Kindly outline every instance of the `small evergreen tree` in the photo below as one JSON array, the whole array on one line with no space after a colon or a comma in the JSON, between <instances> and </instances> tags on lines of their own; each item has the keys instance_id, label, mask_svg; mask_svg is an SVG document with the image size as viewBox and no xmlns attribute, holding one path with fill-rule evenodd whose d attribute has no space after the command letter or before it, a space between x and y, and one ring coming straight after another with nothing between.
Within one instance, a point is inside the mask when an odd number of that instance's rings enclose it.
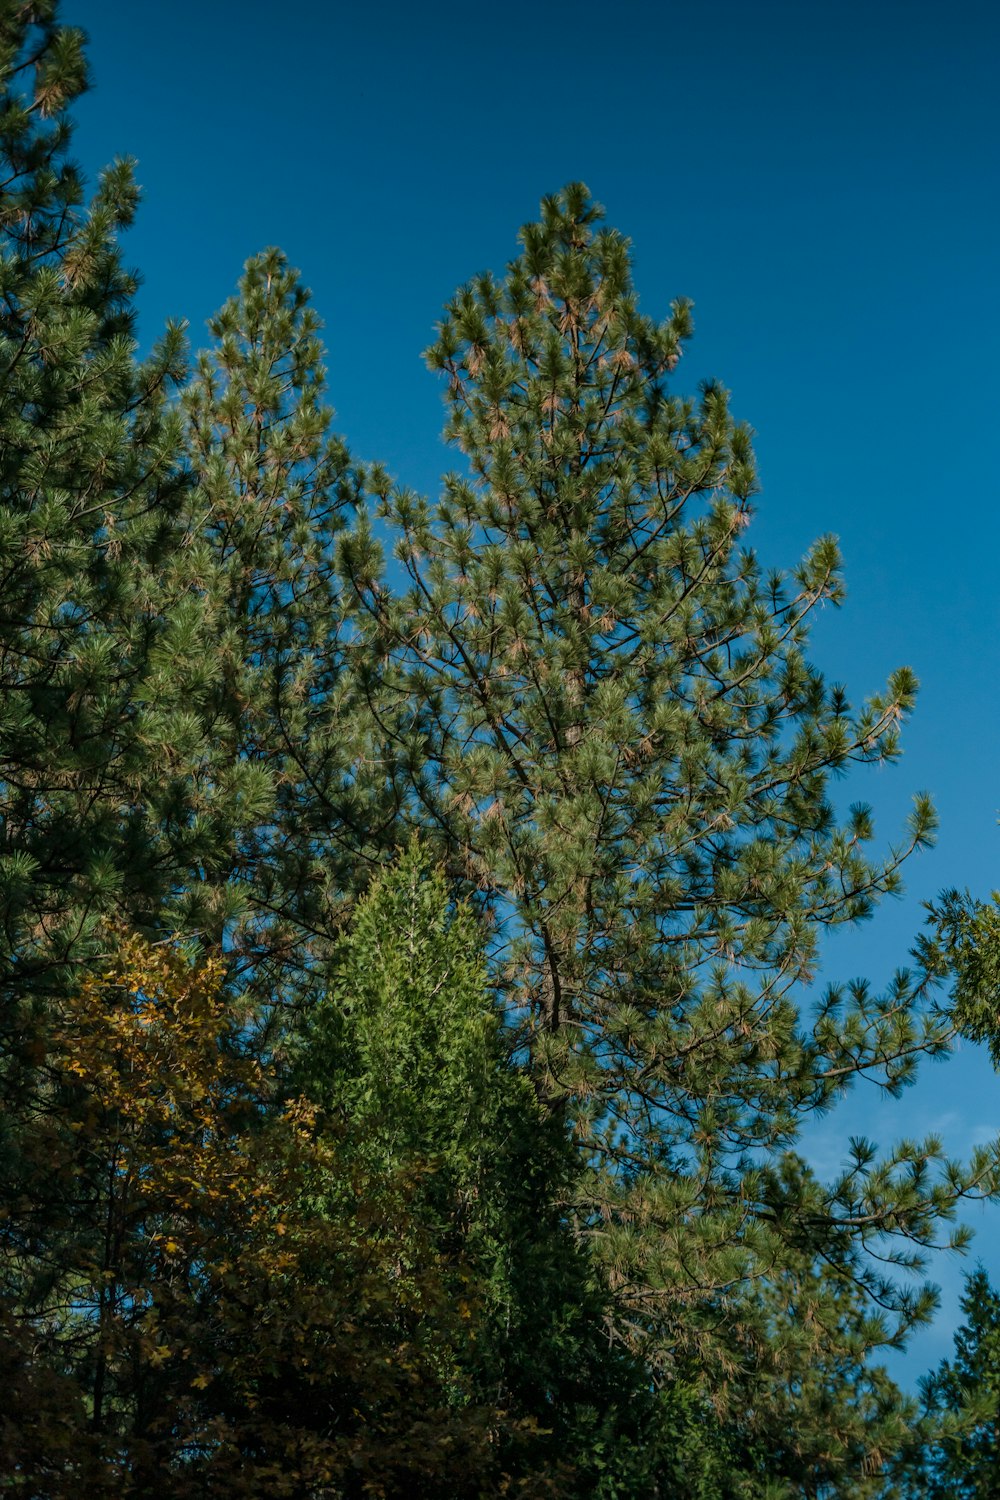
<instances>
[{"instance_id":1,"label":"small evergreen tree","mask_svg":"<svg viewBox=\"0 0 1000 1500\"><path fill-rule=\"evenodd\" d=\"M986 1500L1000 1492L1000 1297L981 1266L967 1278L961 1306L966 1320L955 1334L953 1358L944 1360L922 1383L926 1412L923 1432L927 1440L904 1470L904 1492L918 1500Z\"/></svg>"},{"instance_id":2,"label":"small evergreen tree","mask_svg":"<svg viewBox=\"0 0 1000 1500\"><path fill-rule=\"evenodd\" d=\"M967 1321L956 1331L954 1353L921 1383L926 1414L916 1430L901 1469L906 1494L928 1500L982 1500L1000 1491L1000 1296L981 1266L967 1278L961 1307ZM989 903L952 889L929 909L929 924L921 942L924 961L952 979L954 1022L965 1038L988 1046L994 1064L1000 1068L1000 894Z\"/></svg>"}]
</instances>

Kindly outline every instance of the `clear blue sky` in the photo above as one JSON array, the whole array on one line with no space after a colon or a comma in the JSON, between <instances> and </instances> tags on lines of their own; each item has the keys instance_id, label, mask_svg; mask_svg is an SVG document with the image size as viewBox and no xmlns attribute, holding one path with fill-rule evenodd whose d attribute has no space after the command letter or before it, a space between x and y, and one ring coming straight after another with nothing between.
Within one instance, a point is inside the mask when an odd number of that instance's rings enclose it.
<instances>
[{"instance_id":1,"label":"clear blue sky","mask_svg":"<svg viewBox=\"0 0 1000 1500\"><path fill-rule=\"evenodd\" d=\"M644 309L661 316L674 295L694 297L697 337L678 374L688 388L710 373L733 389L735 410L756 427L763 488L753 539L768 564L791 564L818 533L837 532L846 557L849 603L819 622L815 658L859 700L900 663L914 666L924 686L900 766L860 778L848 794L873 802L886 839L898 832L914 789L933 792L943 824L937 849L911 865L906 897L828 947L828 973L884 980L905 957L926 900L953 884L985 894L1000 883L997 559L1000 555L998 475L998 147L995 75L1000 23L996 0L722 0L713 4L667 0L513 0L502 6L254 0L64 0L64 16L88 29L97 89L80 107L77 153L89 172L116 154L135 154L146 199L128 251L143 273L142 339L150 339L168 316L188 318L196 342L252 252L277 243L302 270L326 324L332 400L353 450L429 491L444 468L439 390L419 359L446 296L477 269L502 266L542 194L582 178L633 242ZM832 1165L850 1132L887 1138L939 1128L956 1152L1000 1129L1000 1082L975 1048L933 1067L899 1105L857 1095L819 1131L813 1149ZM946 1301L935 1329L918 1337L903 1367L908 1378L949 1349L961 1269L937 1263ZM974 1250L1000 1279L1000 1207L969 1215L980 1228Z\"/></svg>"}]
</instances>

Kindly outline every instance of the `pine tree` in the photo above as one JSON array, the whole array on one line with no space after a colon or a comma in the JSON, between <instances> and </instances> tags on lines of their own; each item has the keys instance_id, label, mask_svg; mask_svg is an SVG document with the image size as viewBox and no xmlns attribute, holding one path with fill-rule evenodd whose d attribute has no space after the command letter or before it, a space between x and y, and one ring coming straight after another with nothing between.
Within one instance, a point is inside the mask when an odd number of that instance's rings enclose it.
<instances>
[{"instance_id":1,"label":"pine tree","mask_svg":"<svg viewBox=\"0 0 1000 1500\"><path fill-rule=\"evenodd\" d=\"M1000 1296L980 1266L967 1279L961 1307L966 1321L955 1333L953 1358L947 1359L921 1383L926 1410L925 1431L929 1428L925 1444L904 1472L904 1492L920 1500L986 1500L1000 1492Z\"/></svg>"},{"instance_id":2,"label":"pine tree","mask_svg":"<svg viewBox=\"0 0 1000 1500\"><path fill-rule=\"evenodd\" d=\"M297 274L277 250L250 259L236 294L209 323L214 345L199 358L195 379L184 394L186 445L194 483L186 516L187 544L178 554L171 588L199 599L209 673L186 694L199 720L188 747L189 800L195 817L213 828L210 853L178 900L175 920L184 931L200 930L225 943L244 981L261 998L290 1002L341 925L344 905L376 861L393 813L378 804L384 776L356 713L348 661L352 632L336 567L341 541L364 497L363 477L340 438L331 436L318 320Z\"/></svg>"},{"instance_id":3,"label":"pine tree","mask_svg":"<svg viewBox=\"0 0 1000 1500\"><path fill-rule=\"evenodd\" d=\"M89 203L70 155L72 103L88 85L81 33L60 25L54 0L29 5L7 2L0 7L0 157L4 186L0 210L0 1277L6 1297L30 1296L30 1228L56 1209L60 1186L50 1175L31 1171L29 1116L47 1096L46 1049L60 999L77 980L77 968L100 950L102 918L113 912L138 925L154 926L173 878L173 862L162 832L160 748L174 736L164 717L158 732L147 714L151 659L164 632L151 583L169 542L184 480L178 464L179 423L168 407L171 390L183 371L183 339L173 328L145 364L137 364L132 333L136 277L123 265L118 239L134 215L137 195L127 160L107 169Z\"/></svg>"},{"instance_id":4,"label":"pine tree","mask_svg":"<svg viewBox=\"0 0 1000 1500\"><path fill-rule=\"evenodd\" d=\"M53 968L80 951L100 913L118 905L147 917L164 885L157 841L148 828L145 771L157 760L135 725L139 683L157 626L149 611L149 566L164 546L181 478L177 469L178 422L164 407L171 382L181 373L181 334L173 328L147 364L136 365L132 330L135 278L122 264L117 238L133 217L137 196L128 161L107 170L88 205L78 171L67 156L72 131L66 111L88 82L80 33L58 25L55 4L4 4L0 13L0 155L5 183L0 216L0 962L0 986L8 997L44 992Z\"/></svg>"},{"instance_id":5,"label":"pine tree","mask_svg":"<svg viewBox=\"0 0 1000 1500\"><path fill-rule=\"evenodd\" d=\"M468 461L434 505L360 469L329 429L317 321L296 275L276 250L253 259L177 412L184 342L174 327L144 365L132 340L135 283L117 244L137 205L129 163L115 163L88 204L70 150L69 108L88 83L80 33L59 24L55 0L0 0L0 996L0 1289L21 1416L50 1413L51 1450L31 1448L40 1493L117 1484L165 1454L181 1485L205 1458L224 1494L245 1461L297 1484L290 1446L348 1490L518 1482L521 1493L666 1494L684 1498L874 1496L911 1413L873 1356L929 1313L933 1297L902 1284L967 1192L998 1190L996 1152L946 1164L934 1138L879 1153L858 1140L839 1179L822 1184L794 1149L803 1124L865 1077L898 1094L923 1054L944 1053L956 1029L992 1041L996 983L990 912L948 898L912 972L879 994L861 980L806 1004L825 930L866 919L934 829L933 809L920 797L902 845L878 857L868 808L836 813L831 784L854 767L892 762L916 686L906 669L858 710L806 658L812 614L843 596L836 545L826 537L787 575L765 573L745 543L756 487L751 437L714 383L687 401L671 387L692 323L683 301L661 325L638 312L627 246L578 184L546 202L503 279L480 276L449 305L429 360L448 382L448 435ZM241 1156L245 1193L204 1202L249 1140L226 1113L239 1088L217 1071L247 1044L235 990L278 1019L322 991L299 1060L329 1135L294 1134L308 1164ZM107 914L149 934L180 927L226 954L228 1019L194 1056L168 1031L138 1031L147 982L131 968L124 1012L81 970L108 942ZM376 887L341 944L350 905L408 824L474 902L477 920L416 850ZM324 1428L337 1371L307 1366L334 1351L388 1426ZM364 496L377 494L408 582L396 597L379 577ZM990 1332L971 1303L968 1340L934 1390L959 1402ZM373 1320L353 1355L335 1339L346 1312L336 1267L347 1267ZM198 1241L184 1275L149 1225L158 1215ZM284 1275L280 1338L258 1337L256 1311L273 1297L272 1257ZM371 1280L350 1206L374 1182ZM244 1294L232 1323L214 1319L233 1261L243 1253ZM193 1387L161 1369L160 1348L205 1362ZM288 1200L294 1237L247 1211ZM112 1264L95 1215L95 1204L124 1225ZM953 1015L934 996L951 960L960 974ZM131 1418L158 1390L157 1440ZM169 1346L148 1343L147 1307L172 1326ZM145 1182L160 1195L149 1220L126 1197ZM413 1377L427 1384L429 1409L400 1395ZM365 1386L384 1347L397 1373ZM302 1308L331 1342L314 1348Z\"/></svg>"},{"instance_id":6,"label":"pine tree","mask_svg":"<svg viewBox=\"0 0 1000 1500\"><path fill-rule=\"evenodd\" d=\"M967 1321L955 1333L953 1358L944 1360L922 1383L925 1413L908 1446L901 1468L904 1493L925 1500L984 1500L1000 1490L1000 1297L981 1265L967 1278L961 1307ZM995 1066L1000 1067L1000 897L994 892L991 903L951 889L929 908L928 925L921 942L923 960L953 981L952 1006L955 1023L963 1036L988 1047Z\"/></svg>"},{"instance_id":7,"label":"pine tree","mask_svg":"<svg viewBox=\"0 0 1000 1500\"><path fill-rule=\"evenodd\" d=\"M956 1027L965 1038L987 1046L995 1068L1000 1069L1000 893L994 891L991 903L981 900L968 893L951 890L943 893L938 902L928 906L928 922L920 941L921 957L926 967L953 981L952 1010Z\"/></svg>"},{"instance_id":8,"label":"pine tree","mask_svg":"<svg viewBox=\"0 0 1000 1500\"><path fill-rule=\"evenodd\" d=\"M666 1364L693 1357L723 1404L741 1369L770 1369L753 1407L763 1421L771 1391L835 1366L846 1348L860 1359L927 1315L933 1300L874 1272L868 1249L899 1256L912 1268L972 1182L992 1183L992 1158L982 1152L965 1172L941 1165L939 1142L904 1143L883 1158L860 1141L838 1181L820 1185L792 1150L803 1122L867 1076L895 1094L912 1079L917 1056L945 1050L954 1030L931 994L933 975L900 973L884 995L862 982L836 988L805 1008L823 932L865 918L898 884L905 855L931 841L935 814L920 796L902 846L876 857L869 808L836 815L830 784L853 767L892 763L916 684L905 668L856 712L805 656L811 615L843 596L836 542L824 537L790 574L767 573L744 543L757 484L749 429L732 419L724 389L707 383L695 401L673 394L672 377L692 327L684 301L660 325L638 311L627 244L578 185L543 203L503 279L480 275L449 303L428 362L447 379L447 436L465 455L466 472L449 474L436 506L373 475L409 586L396 598L379 595L369 693L380 724L393 726L400 803L493 916L495 974L519 1045L528 1046L541 1095L571 1123L587 1172L576 1205L640 1347L652 1334ZM847 1397L836 1414L845 1448L830 1463L879 1462ZM790 1338L785 1267L794 1268L796 1336Z\"/></svg>"}]
</instances>

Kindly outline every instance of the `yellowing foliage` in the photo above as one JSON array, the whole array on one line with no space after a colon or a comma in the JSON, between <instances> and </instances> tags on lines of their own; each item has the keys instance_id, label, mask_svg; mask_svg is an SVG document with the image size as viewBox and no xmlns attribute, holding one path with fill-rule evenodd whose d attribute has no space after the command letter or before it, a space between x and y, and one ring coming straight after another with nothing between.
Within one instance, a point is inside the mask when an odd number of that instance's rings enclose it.
<instances>
[{"instance_id":1,"label":"yellowing foliage","mask_svg":"<svg viewBox=\"0 0 1000 1500\"><path fill-rule=\"evenodd\" d=\"M335 1215L312 1206L343 1172L339 1139L303 1100L279 1107L267 1068L244 1052L227 1007L220 957L191 963L174 945L125 936L103 967L64 1004L50 1032L43 1078L19 1132L40 1189L37 1203L22 1204L4 1265L5 1415L0 1421L0 1466L32 1500L165 1493L175 1497L478 1493L490 1463L489 1424L436 1368L421 1342L421 1318L469 1323L446 1307L432 1255L421 1266L400 1263L398 1245L417 1243L406 1219L406 1184L380 1184L377 1198L354 1166L334 1197L345 1206Z\"/></svg>"}]
</instances>

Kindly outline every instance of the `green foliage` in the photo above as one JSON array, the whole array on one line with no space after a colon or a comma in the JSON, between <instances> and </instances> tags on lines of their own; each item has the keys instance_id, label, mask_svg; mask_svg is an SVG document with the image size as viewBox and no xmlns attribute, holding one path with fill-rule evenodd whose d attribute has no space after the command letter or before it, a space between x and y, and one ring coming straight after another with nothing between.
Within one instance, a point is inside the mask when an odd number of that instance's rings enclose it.
<instances>
[{"instance_id":1,"label":"green foliage","mask_svg":"<svg viewBox=\"0 0 1000 1500\"><path fill-rule=\"evenodd\" d=\"M977 900L966 894L950 891L943 894L938 905L929 908L929 929L923 940L925 961L954 976L953 1011L955 1022L962 1035L988 1046L994 1065L1000 1069L1000 893L994 893L991 904Z\"/></svg>"},{"instance_id":2,"label":"green foliage","mask_svg":"<svg viewBox=\"0 0 1000 1500\"><path fill-rule=\"evenodd\" d=\"M863 983L832 988L810 1017L803 998L827 929L868 917L880 898L897 889L905 855L932 840L935 814L920 796L902 845L872 854L873 819L865 806L837 818L830 783L850 768L895 760L917 684L907 668L854 711L805 656L811 615L843 592L834 540L823 538L789 575L766 573L745 543L756 485L749 430L730 416L725 391L705 385L696 400L672 393L672 378L691 330L690 307L677 303L662 324L639 312L626 243L579 184L542 203L542 218L521 231L522 252L499 281L488 274L471 281L448 306L428 360L448 381L446 434L467 460L434 504L372 476L409 588L396 598L379 595L371 655L386 664L368 686L379 721L395 738L395 777L406 815L441 852L454 876L478 893L496 925L494 976L548 1106L570 1121L582 1161L575 1211L608 1275L638 1349L695 1362L718 1399L747 1399L734 1372L756 1370L754 1420L775 1433L788 1431L787 1391L805 1442L830 1474L877 1464L882 1438L900 1425L888 1411L885 1431L865 1433L862 1401L819 1408L812 1439L806 1436L808 1393L927 1317L934 1297L875 1273L870 1252L912 1269L973 1184L992 1184L996 1162L983 1152L966 1170L943 1160L938 1141L903 1142L883 1158L859 1142L842 1175L820 1185L791 1150L804 1122L871 1077L893 1094L912 1080L917 1056L945 1052L955 1030L933 995L936 974L899 974L882 996Z\"/></svg>"},{"instance_id":3,"label":"green foliage","mask_svg":"<svg viewBox=\"0 0 1000 1500\"><path fill-rule=\"evenodd\" d=\"M1000 1298L981 1266L967 1278L962 1307L966 1320L956 1333L954 1354L925 1379L922 1389L925 1411L900 1468L905 1493L925 1500L983 1500L1000 1490ZM1000 895L987 903L956 891L947 891L929 911L929 923L921 945L924 963L954 977L953 1008L955 1024L964 1036L988 1046L994 1064L1000 1068Z\"/></svg>"},{"instance_id":4,"label":"green foliage","mask_svg":"<svg viewBox=\"0 0 1000 1500\"><path fill-rule=\"evenodd\" d=\"M66 109L87 85L80 33L58 25L55 5L6 3L0 9L0 158L5 187L0 212L0 810L0 986L8 999L44 992L60 964L83 951L100 913L123 908L145 918L162 886L159 851L146 816L148 756L136 718L136 688L159 623L149 614L148 565L162 550L178 486L178 422L165 400L183 365L180 333L172 328L145 366L135 364L131 334L135 278L121 263L117 237L134 215L136 193L128 161L112 165L89 203L68 153L71 131ZM25 1017L6 1007L18 1028Z\"/></svg>"},{"instance_id":5,"label":"green foliage","mask_svg":"<svg viewBox=\"0 0 1000 1500\"><path fill-rule=\"evenodd\" d=\"M693 1369L657 1378L623 1345L605 1282L582 1237L576 1201L580 1162L562 1121L540 1099L527 1071L511 1062L512 1041L491 994L480 929L470 907L453 903L444 874L415 843L357 907L327 998L310 1011L290 1076L292 1089L303 1088L374 1180L414 1173L413 1226L436 1249L451 1298L475 1330L475 1340L456 1348L441 1328L427 1331L436 1362L463 1400L491 1402L505 1435L502 1458L513 1481L550 1483L557 1494L618 1498L662 1494L677 1500L732 1500L797 1494L835 1467L850 1471L881 1441L887 1453L901 1435L903 1415L897 1390L880 1370L859 1374L873 1332L844 1284L825 1289L807 1244L787 1261L756 1326L742 1330L748 1351L756 1339L757 1357L752 1373L731 1371L730 1418L720 1424ZM768 1400L781 1413L780 1438L765 1453L741 1415L770 1386ZM842 1491L846 1496L875 1494L874 1471ZM400 1266L415 1267L419 1254L402 1238L397 1245ZM342 1182L325 1190L325 1209L336 1217ZM845 1435L843 1408L849 1391L855 1421ZM824 1344L836 1347L836 1385ZM764 1375L768 1339L776 1348ZM795 1384L787 1385L787 1369L794 1358Z\"/></svg>"},{"instance_id":6,"label":"green foliage","mask_svg":"<svg viewBox=\"0 0 1000 1500\"><path fill-rule=\"evenodd\" d=\"M998 1192L996 1148L953 1164L933 1137L887 1149L852 1140L840 1174L822 1183L796 1150L802 1127L865 1078L896 1096L959 1031L999 1051L1000 906L945 895L915 957L880 993L860 979L806 1003L826 930L868 918L936 822L923 796L898 847L878 855L870 809L836 810L834 781L855 767L893 762L917 684L906 668L857 710L807 659L811 617L843 596L836 541L823 537L788 574L765 572L747 541L756 486L751 436L716 383L681 397L673 381L693 325L683 300L661 324L638 311L627 245L578 183L546 201L504 277L478 276L447 307L428 361L447 381L447 435L465 457L434 505L359 467L330 428L318 322L299 278L276 249L252 258L187 386L178 328L141 364L131 339L136 281L118 251L138 198L127 161L108 168L89 202L70 156L69 108L88 84L80 33L59 23L55 0L0 0L0 1104L0 1304L4 1337L0 1456L24 1495L238 1495L669 1496L677 1500L867 1500L921 1482L931 1495L993 1493L997 1296L973 1277L956 1356L931 1379L922 1421L875 1360L931 1314L934 1294L913 1278L965 1196ZM397 590L383 579L371 496L395 548Z\"/></svg>"},{"instance_id":7,"label":"green foliage","mask_svg":"<svg viewBox=\"0 0 1000 1500\"><path fill-rule=\"evenodd\" d=\"M199 358L194 380L184 393L185 446L194 482L185 514L185 544L176 554L167 590L197 602L197 652L185 650L190 675L182 679L171 662L172 694L191 711L192 731L178 758L190 817L208 830L206 856L185 883L172 912L177 925L223 939L245 987L260 1000L287 1003L341 927L345 900L364 879L392 825L392 807L379 806L383 778L354 704L349 662L350 622L345 615L337 569L340 548L349 540L355 559L364 549L362 535L349 524L364 495L362 479L341 439L331 435L318 326L306 289L279 251L268 250L248 261L236 294L210 322L213 346Z\"/></svg>"},{"instance_id":8,"label":"green foliage","mask_svg":"<svg viewBox=\"0 0 1000 1500\"><path fill-rule=\"evenodd\" d=\"M453 904L445 877L415 843L359 904L327 999L312 1010L292 1078L357 1145L366 1170L387 1178L400 1171L418 1174L410 1211L441 1257L455 1303L475 1327L475 1343L455 1347L440 1329L428 1332L439 1363L462 1392L463 1375L475 1399L491 1402L504 1435L503 1461L524 1485L547 1475L554 1493L617 1495L620 1474L640 1462L634 1450L642 1430L652 1431L653 1407L640 1366L608 1343L606 1299L564 1216L575 1160L560 1125L543 1111L526 1074L511 1064L498 1010L491 1000L479 928L469 907ZM401 1242L397 1250L404 1265L414 1257L413 1247Z\"/></svg>"},{"instance_id":9,"label":"green foliage","mask_svg":"<svg viewBox=\"0 0 1000 1500\"><path fill-rule=\"evenodd\" d=\"M921 1384L926 1412L915 1443L900 1471L904 1493L918 1500L986 1500L1000 1491L1000 1298L981 1266L967 1278L962 1304L965 1322L956 1332L953 1358L944 1360Z\"/></svg>"},{"instance_id":10,"label":"green foliage","mask_svg":"<svg viewBox=\"0 0 1000 1500\"><path fill-rule=\"evenodd\" d=\"M4 189L0 212L0 1165L0 1242L8 1292L24 1271L29 1301L31 1275L20 1258L27 1229L23 1211L59 1222L60 1183L33 1160L30 1119L48 1097L43 1062L58 1000L75 981L75 968L99 949L101 921L112 912L140 925L154 923L172 877L161 830L160 769L142 703L151 654L169 623L154 603L151 576L168 547L184 481L179 461L180 423L168 400L183 367L181 333L171 328L145 365L136 363L132 335L135 278L122 263L117 238L132 220L137 197L129 163L117 162L104 173L90 201L71 158L68 108L87 85L80 33L60 25L52 0L31 4L0 4L0 157Z\"/></svg>"}]
</instances>

